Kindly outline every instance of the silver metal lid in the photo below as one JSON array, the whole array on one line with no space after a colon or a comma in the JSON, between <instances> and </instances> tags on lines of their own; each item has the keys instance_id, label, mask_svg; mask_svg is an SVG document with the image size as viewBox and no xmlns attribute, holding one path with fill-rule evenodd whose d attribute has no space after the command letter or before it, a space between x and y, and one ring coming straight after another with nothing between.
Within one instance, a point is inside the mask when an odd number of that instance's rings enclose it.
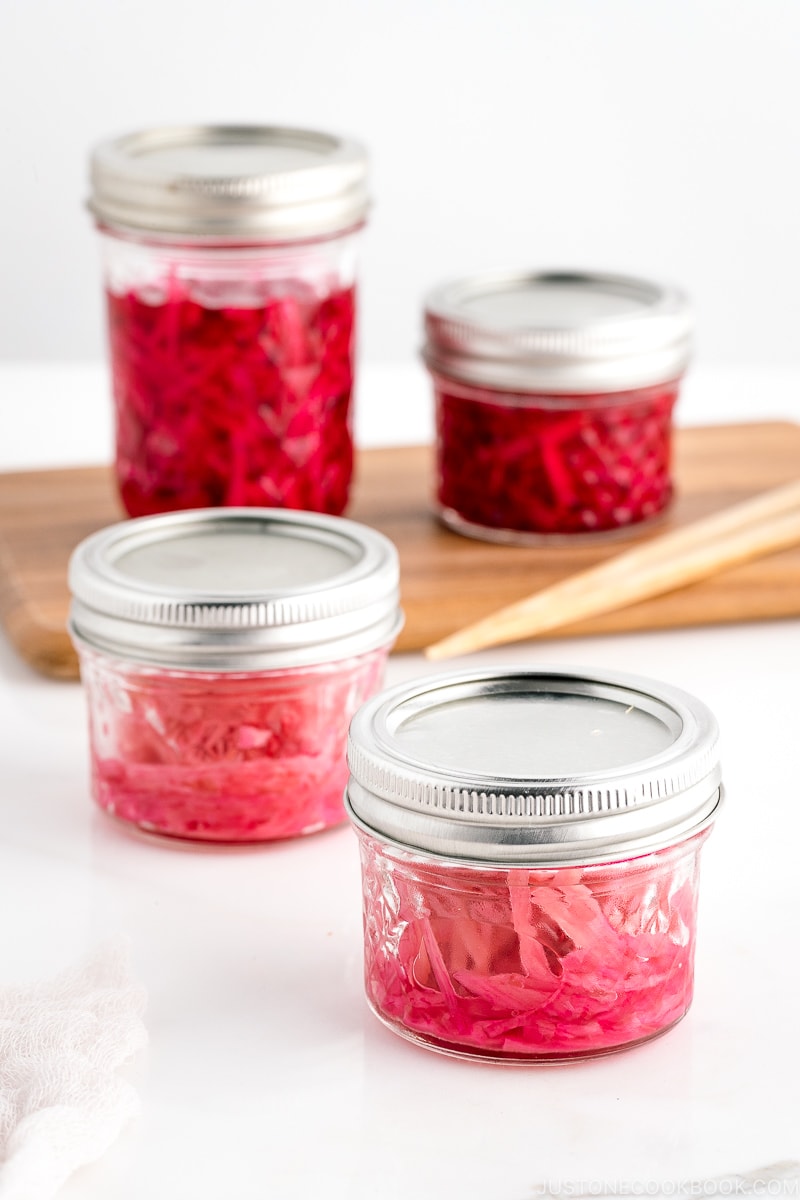
<instances>
[{"instance_id":1,"label":"silver metal lid","mask_svg":"<svg viewBox=\"0 0 800 1200\"><path fill-rule=\"evenodd\" d=\"M520 670L495 669L433 676L396 687L367 702L356 714L350 727L348 805L355 823L391 842L444 857L492 864L525 863L550 866L615 860L670 845L701 830L714 818L721 796L717 724L707 707L689 694L647 678L564 669Z\"/></svg>"},{"instance_id":2,"label":"silver metal lid","mask_svg":"<svg viewBox=\"0 0 800 1200\"><path fill-rule=\"evenodd\" d=\"M187 670L242 671L306 665L338 660L391 643L403 622L398 605L398 558L394 545L379 532L345 519L304 512L253 508L228 508L185 511L127 521L109 527L83 541L72 554L68 579L73 598L69 626L75 640L127 659Z\"/></svg>"},{"instance_id":3,"label":"silver metal lid","mask_svg":"<svg viewBox=\"0 0 800 1200\"><path fill-rule=\"evenodd\" d=\"M233 239L295 240L331 234L357 226L364 220L368 207L366 151L359 143L319 131L255 125L162 127L133 133L100 143L92 152L90 209L101 224L153 233Z\"/></svg>"},{"instance_id":4,"label":"silver metal lid","mask_svg":"<svg viewBox=\"0 0 800 1200\"><path fill-rule=\"evenodd\" d=\"M422 354L431 369L464 382L501 389L560 394L619 391L678 379L688 364L691 347L692 319L687 297L679 290L624 276L587 273L547 272L543 273L492 273L451 282L429 293L425 307L426 342Z\"/></svg>"}]
</instances>

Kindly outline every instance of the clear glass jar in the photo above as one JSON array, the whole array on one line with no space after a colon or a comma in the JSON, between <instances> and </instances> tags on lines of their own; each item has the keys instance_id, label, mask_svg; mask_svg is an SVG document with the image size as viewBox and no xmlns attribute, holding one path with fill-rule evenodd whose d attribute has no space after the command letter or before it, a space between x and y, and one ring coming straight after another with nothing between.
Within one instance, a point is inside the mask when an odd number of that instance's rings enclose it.
<instances>
[{"instance_id":1,"label":"clear glass jar","mask_svg":"<svg viewBox=\"0 0 800 1200\"><path fill-rule=\"evenodd\" d=\"M78 546L69 569L73 598L71 625L88 702L94 799L103 810L146 831L189 839L235 842L271 840L315 832L343 821L342 797L347 775L345 751L348 722L359 705L380 688L386 659L399 628L396 551L389 541L370 529L338 518L256 509L229 509L143 518L106 529Z\"/></svg>"},{"instance_id":2,"label":"clear glass jar","mask_svg":"<svg viewBox=\"0 0 800 1200\"><path fill-rule=\"evenodd\" d=\"M92 159L92 209L101 233L116 421L116 474L123 504L131 516L218 505L273 506L340 514L347 503L353 463L352 420L357 240L367 209L365 152L358 144L313 131L257 127L196 127L144 131L97 146Z\"/></svg>"},{"instance_id":3,"label":"clear glass jar","mask_svg":"<svg viewBox=\"0 0 800 1200\"><path fill-rule=\"evenodd\" d=\"M80 646L81 677L88 696L93 795L101 809L142 829L182 838L235 842L274 840L317 832L342 822L345 817L342 798L347 779L345 751L348 724L357 707L380 688L390 645L358 656L299 669L227 673L160 670L117 659Z\"/></svg>"},{"instance_id":4,"label":"clear glass jar","mask_svg":"<svg viewBox=\"0 0 800 1200\"><path fill-rule=\"evenodd\" d=\"M494 670L429 678L379 695L357 712L350 733L348 807L359 834L363 876L366 995L375 1014L394 1031L417 1043L459 1057L514 1063L591 1058L632 1046L665 1032L684 1016L692 1001L700 853L721 799L716 724L707 709L691 696L650 680L566 671L520 672Z\"/></svg>"},{"instance_id":5,"label":"clear glass jar","mask_svg":"<svg viewBox=\"0 0 800 1200\"><path fill-rule=\"evenodd\" d=\"M626 277L593 275L486 275L443 286L429 296L426 306L426 358L434 383L437 420L437 503L442 520L456 531L485 539L521 543L586 534L619 533L661 514L674 494L671 470L672 414L689 354L691 325L688 305L680 292Z\"/></svg>"},{"instance_id":6,"label":"clear glass jar","mask_svg":"<svg viewBox=\"0 0 800 1200\"><path fill-rule=\"evenodd\" d=\"M593 1057L644 1041L669 1029L688 1011L692 996L700 849L708 830L685 842L641 857L609 863L547 869L517 867L502 871L407 853L361 831L360 839L364 882L365 977L368 1002L377 1016L403 1035L440 1050L501 1060Z\"/></svg>"}]
</instances>

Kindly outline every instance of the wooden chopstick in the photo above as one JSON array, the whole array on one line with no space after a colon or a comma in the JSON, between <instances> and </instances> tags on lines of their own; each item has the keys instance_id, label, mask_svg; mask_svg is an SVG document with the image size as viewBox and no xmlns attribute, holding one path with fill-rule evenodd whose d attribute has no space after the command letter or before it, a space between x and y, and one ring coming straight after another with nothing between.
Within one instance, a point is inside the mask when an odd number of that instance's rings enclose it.
<instances>
[{"instance_id":1,"label":"wooden chopstick","mask_svg":"<svg viewBox=\"0 0 800 1200\"><path fill-rule=\"evenodd\" d=\"M424 652L429 659L441 659L533 636L583 619L621 608L684 586L750 560L800 543L800 482L793 482L652 540L500 610L428 647Z\"/></svg>"}]
</instances>

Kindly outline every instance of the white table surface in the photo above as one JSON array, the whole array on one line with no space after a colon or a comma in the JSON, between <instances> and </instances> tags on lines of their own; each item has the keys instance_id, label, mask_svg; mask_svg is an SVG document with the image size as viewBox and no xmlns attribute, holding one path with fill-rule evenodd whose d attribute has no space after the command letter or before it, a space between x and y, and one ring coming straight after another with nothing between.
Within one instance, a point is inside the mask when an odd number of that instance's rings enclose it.
<instances>
[{"instance_id":1,"label":"white table surface","mask_svg":"<svg viewBox=\"0 0 800 1200\"><path fill-rule=\"evenodd\" d=\"M141 1094L142 1112L103 1159L72 1177L62 1200L442 1200L528 1200L544 1191L643 1190L662 1180L700 1180L800 1156L798 1018L798 702L800 622L793 620L517 646L473 657L476 662L581 664L647 673L697 693L715 710L722 728L727 804L704 852L695 1002L687 1019L662 1040L597 1062L558 1068L507 1068L460 1063L417 1048L388 1033L368 1012L361 994L360 883L355 840L348 827L293 843L239 850L184 847L130 835L94 809L89 798L85 715L81 688L35 676L0 639L0 714L4 819L0 842L0 973L4 984L49 977L110 939L128 939L135 974L148 990L149 1046L128 1069ZM104 372L98 366L0 367L0 469L101 461L107 456L109 431ZM800 371L696 369L681 414L690 422L772 417L800 420ZM430 430L426 388L418 368L363 369L359 429L364 444L420 440ZM417 654L391 660L389 683L432 670Z\"/></svg>"}]
</instances>

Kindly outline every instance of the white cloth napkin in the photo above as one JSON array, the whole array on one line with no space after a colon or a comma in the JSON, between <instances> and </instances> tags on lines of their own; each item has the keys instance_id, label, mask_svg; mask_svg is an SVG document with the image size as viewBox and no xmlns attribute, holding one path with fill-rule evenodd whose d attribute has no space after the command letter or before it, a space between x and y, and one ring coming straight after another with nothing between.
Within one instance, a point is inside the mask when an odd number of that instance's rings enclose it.
<instances>
[{"instance_id":1,"label":"white cloth napkin","mask_svg":"<svg viewBox=\"0 0 800 1200\"><path fill-rule=\"evenodd\" d=\"M52 980L22 987L0 986L0 1200L50 1200L76 1168L99 1158L115 1140L127 1120L139 1110L138 1096L132 1085L117 1074L117 1068L146 1043L146 1032L141 1017L146 996L131 977L126 946L104 946L90 960Z\"/></svg>"}]
</instances>

